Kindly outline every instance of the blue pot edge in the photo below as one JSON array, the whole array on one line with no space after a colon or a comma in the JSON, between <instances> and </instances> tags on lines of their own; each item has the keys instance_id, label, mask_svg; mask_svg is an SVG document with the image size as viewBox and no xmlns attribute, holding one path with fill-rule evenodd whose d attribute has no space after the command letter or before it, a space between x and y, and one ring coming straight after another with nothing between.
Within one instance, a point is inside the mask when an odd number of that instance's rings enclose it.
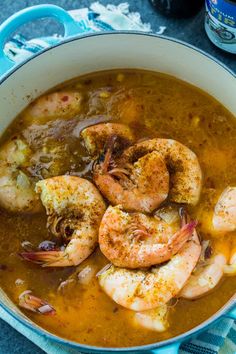
<instances>
[{"instance_id":1,"label":"blue pot edge","mask_svg":"<svg viewBox=\"0 0 236 354\"><path fill-rule=\"evenodd\" d=\"M203 56L215 62L216 63L235 78L236 78L236 73L218 59L217 59L210 54L201 49L181 40L163 35L159 35L154 33L147 33L140 31L131 31L125 30L127 31L111 31L91 33L81 34L80 35L67 38L63 38L60 43L56 44L44 49L38 53L35 54L21 62L22 63L17 64L7 72L0 79L0 85L19 69L28 63L46 52L51 50L64 44L83 39L91 37L111 35L119 35L130 34L150 37L154 37L176 43L193 50L194 51L199 53Z\"/></svg>"},{"instance_id":2,"label":"blue pot edge","mask_svg":"<svg viewBox=\"0 0 236 354\"><path fill-rule=\"evenodd\" d=\"M154 349L163 348L168 345L172 345L181 343L203 331L220 319L228 311L236 306L236 302L231 303L230 299L218 312L196 327L176 337L163 341L142 346L113 348L115 347L101 347L85 345L59 337L39 327L39 328L32 324L9 308L0 300L0 306L10 315L15 319L38 334L48 339L54 340L56 342L63 345L72 347L83 350L86 352L132 352L154 350ZM116 35L131 34L157 38L177 43L197 52L216 63L235 78L236 78L236 73L235 73L219 60L215 58L211 55L196 47L190 44L175 38L139 31L109 31L103 32L82 34L71 38L63 39L61 42L43 50L22 62L14 67L0 79L0 85L3 83L19 69L37 57L52 49L67 43L91 37L106 35Z\"/></svg>"},{"instance_id":3,"label":"blue pot edge","mask_svg":"<svg viewBox=\"0 0 236 354\"><path fill-rule=\"evenodd\" d=\"M47 339L49 339L65 346L69 346L87 352L100 353L104 352L108 353L115 352L140 352L151 351L157 349L163 349L167 346L180 346L184 342L196 336L200 333L204 331L209 327L213 325L217 322L225 317L227 317L227 313L236 308L236 298L235 296L229 300L221 309L208 319L192 329L187 332L183 333L176 337L171 338L160 342L152 343L147 345L131 347L103 347L86 345L70 340L60 337L42 328L35 324L30 322L16 313L12 310L0 300L0 306L10 315L16 320L28 328Z\"/></svg>"}]
</instances>

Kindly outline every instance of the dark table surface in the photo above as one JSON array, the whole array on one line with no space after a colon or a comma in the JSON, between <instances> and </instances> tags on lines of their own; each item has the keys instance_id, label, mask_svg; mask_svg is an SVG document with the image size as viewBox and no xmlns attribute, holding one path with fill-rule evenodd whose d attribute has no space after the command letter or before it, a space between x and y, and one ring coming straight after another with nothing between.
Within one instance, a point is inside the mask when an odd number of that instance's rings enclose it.
<instances>
[{"instance_id":1,"label":"dark table surface","mask_svg":"<svg viewBox=\"0 0 236 354\"><path fill-rule=\"evenodd\" d=\"M208 39L204 30L204 9L196 16L190 19L180 20L172 19L168 19L155 12L148 0L129 0L131 11L137 11L141 13L143 22L150 22L154 32L158 30L159 25L167 27L165 35L177 38L188 42L212 55L227 65L232 70L236 73L236 55L229 54L222 51L215 47ZM9 326L4 321L0 320L0 353L8 353L13 354L17 353L32 354L42 354L43 352L37 347ZM88 5L95 1L83 0L56 0L52 1L34 0L0 0L0 23L10 16L14 13L26 7L47 2L61 6L67 10L90 6ZM49 20L43 20L41 24L37 21L28 25L23 27L21 33L29 38L56 33L61 31L60 26L54 22ZM119 4L125 0L99 0L103 4Z\"/></svg>"}]
</instances>

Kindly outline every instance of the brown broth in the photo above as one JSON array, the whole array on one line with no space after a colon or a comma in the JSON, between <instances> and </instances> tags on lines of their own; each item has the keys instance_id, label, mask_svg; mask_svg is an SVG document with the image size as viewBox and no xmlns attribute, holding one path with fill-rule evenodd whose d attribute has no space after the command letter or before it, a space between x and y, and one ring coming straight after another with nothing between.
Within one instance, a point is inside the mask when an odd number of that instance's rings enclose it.
<instances>
[{"instance_id":1,"label":"brown broth","mask_svg":"<svg viewBox=\"0 0 236 354\"><path fill-rule=\"evenodd\" d=\"M83 108L79 115L71 120L64 120L51 121L37 127L25 122L23 111L15 120L1 138L0 144L15 136L27 139L33 151L41 150L45 145L65 147L66 152L56 168L48 172L42 164L40 172L44 177L56 174L70 173L91 179L91 161L80 139L73 137L73 130L100 121L118 121L128 124L133 130L137 139L150 137L160 137L176 139L191 148L197 155L204 174L204 181L201 199L198 205L188 209L192 217L199 219L199 229L203 239L209 239L214 243L218 236L213 234L211 228L211 220L214 204L224 188L229 185L236 185L236 120L221 104L202 91L173 77L157 73L134 70L117 70L83 76L52 90L57 91L63 88L76 89L84 95ZM57 309L57 315L50 317L24 311L31 319L44 328L60 336L85 344L116 347L123 347L146 344L166 339L187 331L207 319L226 303L236 290L236 277L224 278L219 286L208 295L194 301L180 299L174 307L170 309L169 320L170 325L167 331L159 333L135 326L132 321L132 313L113 302L101 289L95 275L89 285L82 285L77 280L64 287L63 291L57 292L59 284L88 264L99 270L108 262L98 249L77 269L73 267L63 268L44 268L22 260L18 255L22 248L22 242L28 240L36 247L41 241L52 238L46 228L46 218L45 214L29 215L13 215L0 209L0 284L12 300L17 304L19 294L29 288L36 295L49 301ZM225 242L230 242L235 235L233 233L225 238ZM36 181L39 176L35 173Z\"/></svg>"}]
</instances>

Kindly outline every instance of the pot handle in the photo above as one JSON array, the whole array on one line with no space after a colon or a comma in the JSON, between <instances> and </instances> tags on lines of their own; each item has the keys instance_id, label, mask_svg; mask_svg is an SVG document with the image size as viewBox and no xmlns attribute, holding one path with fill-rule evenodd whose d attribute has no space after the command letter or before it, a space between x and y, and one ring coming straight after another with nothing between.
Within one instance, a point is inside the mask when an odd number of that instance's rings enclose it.
<instances>
[{"instance_id":1,"label":"pot handle","mask_svg":"<svg viewBox=\"0 0 236 354\"><path fill-rule=\"evenodd\" d=\"M180 343L178 342L176 343L175 343L159 348L152 350L151 353L156 354L178 354Z\"/></svg>"},{"instance_id":2,"label":"pot handle","mask_svg":"<svg viewBox=\"0 0 236 354\"><path fill-rule=\"evenodd\" d=\"M16 64L6 56L4 52L4 47L6 42L13 33L21 26L28 22L38 19L47 17L51 17L57 19L64 27L64 38L71 37L83 32L83 30L67 11L66 11L60 7L53 5L39 5L26 8L14 14L1 24L0 29L0 76L2 75L12 68Z\"/></svg>"}]
</instances>

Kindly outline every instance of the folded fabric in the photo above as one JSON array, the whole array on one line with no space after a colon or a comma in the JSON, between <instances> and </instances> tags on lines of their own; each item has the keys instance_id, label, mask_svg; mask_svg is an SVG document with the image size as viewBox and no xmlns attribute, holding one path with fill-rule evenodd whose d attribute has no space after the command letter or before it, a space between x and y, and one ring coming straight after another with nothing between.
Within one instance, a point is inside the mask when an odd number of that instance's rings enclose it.
<instances>
[{"instance_id":1,"label":"folded fabric","mask_svg":"<svg viewBox=\"0 0 236 354\"><path fill-rule=\"evenodd\" d=\"M91 5L89 9L87 8L70 11L69 12L80 25L85 32L89 32L119 30L135 30L151 32L151 26L147 23L143 23L139 13L130 13L128 3L122 3L118 6L110 5L104 6L97 2ZM236 354L236 325L233 320L224 318L210 329L199 335L196 338L181 346L180 353L185 354ZM27 58L44 49L60 42L61 38L58 36L38 38L27 41L22 35L17 35L6 44L5 51L9 58L18 63ZM73 354L78 352L77 350L68 348L42 336L28 328L10 316L7 312L0 308L0 317L10 324L14 328L37 345L48 354ZM157 34L162 34L165 30L165 26L160 26Z\"/></svg>"},{"instance_id":2,"label":"folded fabric","mask_svg":"<svg viewBox=\"0 0 236 354\"><path fill-rule=\"evenodd\" d=\"M134 30L147 32L151 32L151 25L148 23L143 23L139 13L130 13L128 3L122 3L118 6L110 5L104 6L97 2L91 4L90 9L86 8L69 11L70 15L76 20L85 33L89 33L101 31L130 30ZM27 41L26 38L21 35L17 34L5 45L5 52L10 59L17 63L22 61L42 50L60 42L61 37L55 34L54 36L48 37L35 38ZM155 34L163 34L166 28L165 26L160 26L158 32Z\"/></svg>"}]
</instances>

